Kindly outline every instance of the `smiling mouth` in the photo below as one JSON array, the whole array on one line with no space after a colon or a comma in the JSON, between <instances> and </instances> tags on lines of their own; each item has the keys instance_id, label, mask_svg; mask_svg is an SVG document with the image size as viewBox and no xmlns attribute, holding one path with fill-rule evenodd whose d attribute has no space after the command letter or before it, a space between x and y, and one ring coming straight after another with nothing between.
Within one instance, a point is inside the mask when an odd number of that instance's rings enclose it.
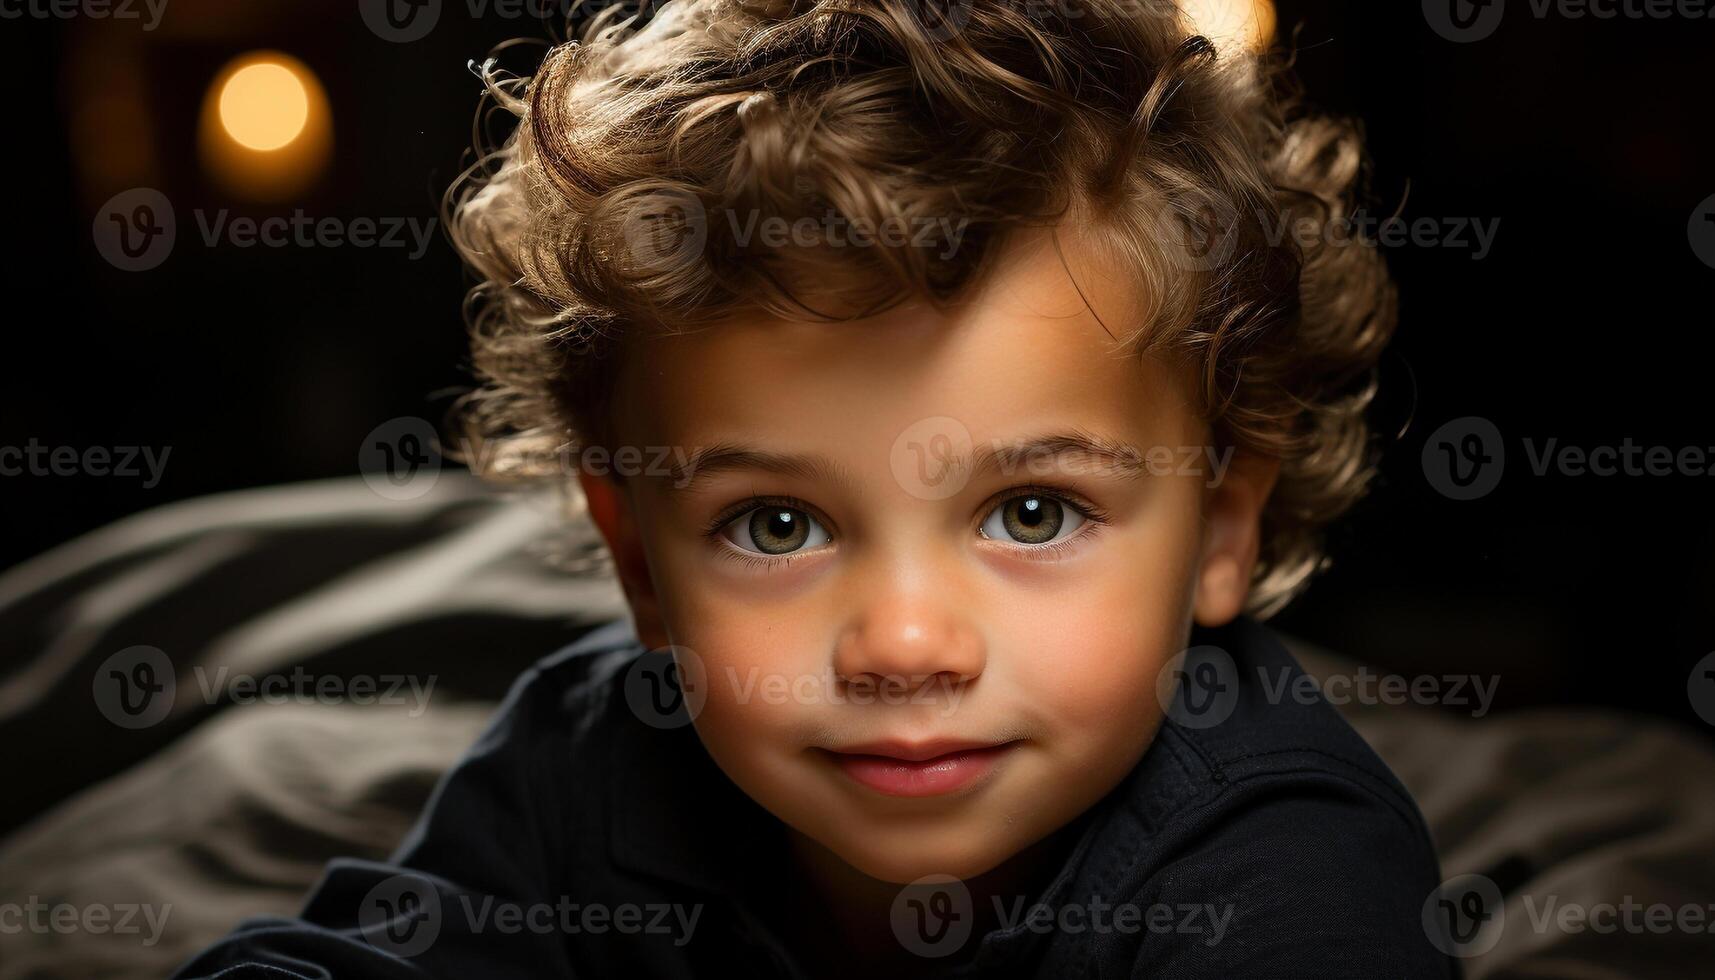
<instances>
[{"instance_id":1,"label":"smiling mouth","mask_svg":"<svg viewBox=\"0 0 1715 980\"><path fill-rule=\"evenodd\" d=\"M923 797L945 795L974 785L990 775L1020 741L1015 740L1004 743L984 745L966 745L946 750L940 746L856 746L853 751L821 749L853 782L884 795L902 797Z\"/></svg>"}]
</instances>

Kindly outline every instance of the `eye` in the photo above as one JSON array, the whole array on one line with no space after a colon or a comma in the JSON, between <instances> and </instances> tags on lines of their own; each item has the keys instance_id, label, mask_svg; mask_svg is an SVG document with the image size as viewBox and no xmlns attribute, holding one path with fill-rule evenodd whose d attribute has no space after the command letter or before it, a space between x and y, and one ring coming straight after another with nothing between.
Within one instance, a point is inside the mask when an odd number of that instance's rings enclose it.
<instances>
[{"instance_id":1,"label":"eye","mask_svg":"<svg viewBox=\"0 0 1715 980\"><path fill-rule=\"evenodd\" d=\"M753 553L772 556L786 555L827 543L830 535L812 516L797 508L770 505L753 509L730 522L720 532L721 536L742 550Z\"/></svg>"},{"instance_id":2,"label":"eye","mask_svg":"<svg viewBox=\"0 0 1715 980\"><path fill-rule=\"evenodd\" d=\"M1030 493L1011 497L999 503L984 520L979 530L985 538L1031 546L1046 545L1076 532L1088 519L1078 509L1053 496L1037 493Z\"/></svg>"}]
</instances>

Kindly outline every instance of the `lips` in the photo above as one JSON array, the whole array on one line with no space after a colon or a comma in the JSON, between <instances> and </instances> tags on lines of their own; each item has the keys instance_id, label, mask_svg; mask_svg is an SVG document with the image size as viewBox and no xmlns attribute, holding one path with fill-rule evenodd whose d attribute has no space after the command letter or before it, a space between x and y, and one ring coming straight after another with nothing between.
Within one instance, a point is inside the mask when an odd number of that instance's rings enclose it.
<instances>
[{"instance_id":1,"label":"lips","mask_svg":"<svg viewBox=\"0 0 1715 980\"><path fill-rule=\"evenodd\" d=\"M954 740L933 740L924 742L884 741L848 746L838 750L824 750L844 773L855 782L884 795L904 797L922 797L948 794L973 785L990 775L1018 743L1014 741L1001 743Z\"/></svg>"}]
</instances>

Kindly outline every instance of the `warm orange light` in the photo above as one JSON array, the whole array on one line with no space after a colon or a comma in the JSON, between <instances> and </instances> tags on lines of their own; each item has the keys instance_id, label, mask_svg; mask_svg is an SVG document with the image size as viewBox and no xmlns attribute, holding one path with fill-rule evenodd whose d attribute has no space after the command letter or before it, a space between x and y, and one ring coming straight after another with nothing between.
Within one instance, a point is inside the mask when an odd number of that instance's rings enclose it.
<instances>
[{"instance_id":1,"label":"warm orange light","mask_svg":"<svg viewBox=\"0 0 1715 980\"><path fill-rule=\"evenodd\" d=\"M199 133L203 163L209 174L229 191L252 199L271 201L286 200L301 193L324 173L331 154L332 126L329 102L314 72L300 60L279 51L255 51L231 61L211 82L205 99Z\"/></svg>"},{"instance_id":2,"label":"warm orange light","mask_svg":"<svg viewBox=\"0 0 1715 980\"><path fill-rule=\"evenodd\" d=\"M1219 48L1226 44L1236 43L1252 50L1262 50L1272 43L1276 22L1274 6L1271 0L1179 0L1182 16L1192 30L1209 38Z\"/></svg>"},{"instance_id":3,"label":"warm orange light","mask_svg":"<svg viewBox=\"0 0 1715 980\"><path fill-rule=\"evenodd\" d=\"M221 121L228 134L240 144L254 150L267 151L276 150L292 142L303 133L309 114L309 97L304 83L292 69L276 61L259 61L241 68L230 76L220 90L219 109Z\"/></svg>"}]
</instances>

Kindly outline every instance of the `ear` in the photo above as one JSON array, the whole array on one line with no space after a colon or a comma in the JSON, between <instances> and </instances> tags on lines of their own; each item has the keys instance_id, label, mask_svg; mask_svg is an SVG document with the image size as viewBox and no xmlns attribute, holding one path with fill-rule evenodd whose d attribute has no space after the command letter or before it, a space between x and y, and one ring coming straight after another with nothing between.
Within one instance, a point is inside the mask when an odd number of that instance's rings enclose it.
<instances>
[{"instance_id":1,"label":"ear","mask_svg":"<svg viewBox=\"0 0 1715 980\"><path fill-rule=\"evenodd\" d=\"M1260 550L1260 515L1279 475L1280 461L1271 457L1233 452L1226 470L1204 496L1203 548L1196 587L1193 609L1196 623L1209 628L1230 622L1243 611Z\"/></svg>"},{"instance_id":2,"label":"ear","mask_svg":"<svg viewBox=\"0 0 1715 980\"><path fill-rule=\"evenodd\" d=\"M661 617L659 604L629 496L614 480L584 471L578 475L592 520L599 530L614 560L616 572L633 618L634 628L640 641L651 649L665 648L670 643Z\"/></svg>"}]
</instances>

